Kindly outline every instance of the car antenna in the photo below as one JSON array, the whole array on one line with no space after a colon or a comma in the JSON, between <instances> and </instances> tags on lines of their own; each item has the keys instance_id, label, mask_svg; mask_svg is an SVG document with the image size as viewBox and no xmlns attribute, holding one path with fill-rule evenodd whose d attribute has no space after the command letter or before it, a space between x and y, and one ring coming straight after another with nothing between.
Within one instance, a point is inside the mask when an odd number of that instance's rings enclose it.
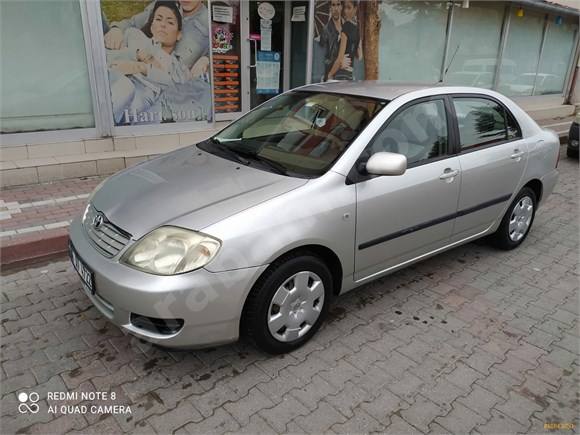
<instances>
[{"instance_id":1,"label":"car antenna","mask_svg":"<svg viewBox=\"0 0 580 435\"><path fill-rule=\"evenodd\" d=\"M439 82L440 83L442 83L444 78L446 75L457 53L461 45L461 42L457 47L452 57Z\"/></svg>"}]
</instances>

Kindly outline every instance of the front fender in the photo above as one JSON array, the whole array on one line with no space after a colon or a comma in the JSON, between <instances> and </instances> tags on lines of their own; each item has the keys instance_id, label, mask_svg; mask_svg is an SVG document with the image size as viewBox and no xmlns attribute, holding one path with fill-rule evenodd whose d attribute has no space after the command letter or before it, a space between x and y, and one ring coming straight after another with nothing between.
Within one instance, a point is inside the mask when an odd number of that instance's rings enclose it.
<instances>
[{"instance_id":1,"label":"front fender","mask_svg":"<svg viewBox=\"0 0 580 435\"><path fill-rule=\"evenodd\" d=\"M213 272L260 266L269 264L286 252L305 245L321 245L333 251L340 260L345 275L353 273L354 260L356 197L354 185L346 185L344 176L331 172L324 176L310 182L299 188L277 197L202 229L203 232L223 240L222 250L206 268Z\"/></svg>"}]
</instances>

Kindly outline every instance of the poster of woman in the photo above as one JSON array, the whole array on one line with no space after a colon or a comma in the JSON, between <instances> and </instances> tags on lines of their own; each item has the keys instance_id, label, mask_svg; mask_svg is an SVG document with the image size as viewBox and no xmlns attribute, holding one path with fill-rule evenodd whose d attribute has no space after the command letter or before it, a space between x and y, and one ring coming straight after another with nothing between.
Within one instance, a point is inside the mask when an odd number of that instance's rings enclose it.
<instances>
[{"instance_id":1,"label":"poster of woman","mask_svg":"<svg viewBox=\"0 0 580 435\"><path fill-rule=\"evenodd\" d=\"M103 28L114 121L117 126L199 121L204 122L211 121L213 112L209 70L209 25L207 7L201 0L187 0L173 1L159 0L151 2L127 2L120 0L102 1Z\"/></svg>"},{"instance_id":2,"label":"poster of woman","mask_svg":"<svg viewBox=\"0 0 580 435\"><path fill-rule=\"evenodd\" d=\"M315 6L315 32L313 72L312 78L313 82L322 82L330 80L361 80L365 78L363 56L362 26L364 13L362 2L354 0L317 0Z\"/></svg>"}]
</instances>

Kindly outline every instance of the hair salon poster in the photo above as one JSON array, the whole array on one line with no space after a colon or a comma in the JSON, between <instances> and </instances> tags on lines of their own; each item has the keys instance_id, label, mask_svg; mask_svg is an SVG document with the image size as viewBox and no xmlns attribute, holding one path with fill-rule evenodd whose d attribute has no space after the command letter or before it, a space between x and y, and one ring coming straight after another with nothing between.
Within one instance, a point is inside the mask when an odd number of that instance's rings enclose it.
<instances>
[{"instance_id":1,"label":"hair salon poster","mask_svg":"<svg viewBox=\"0 0 580 435\"><path fill-rule=\"evenodd\" d=\"M209 23L206 3L200 0L126 2L121 0L103 0L101 5L107 66L111 94L113 115L116 126L154 124L180 122L206 122L212 120L212 90L210 84Z\"/></svg>"}]
</instances>

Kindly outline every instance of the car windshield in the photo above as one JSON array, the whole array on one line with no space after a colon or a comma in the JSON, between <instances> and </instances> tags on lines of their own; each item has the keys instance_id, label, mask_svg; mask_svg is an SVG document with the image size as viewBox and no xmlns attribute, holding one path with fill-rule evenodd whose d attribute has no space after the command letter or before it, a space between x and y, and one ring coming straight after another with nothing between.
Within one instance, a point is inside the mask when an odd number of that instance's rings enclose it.
<instances>
[{"instance_id":1,"label":"car windshield","mask_svg":"<svg viewBox=\"0 0 580 435\"><path fill-rule=\"evenodd\" d=\"M254 163L261 168L295 176L315 177L324 174L374 116L386 105L388 101L348 95L301 91L293 91L273 98L230 125L210 140L215 148L221 148L223 155L234 159L236 153L239 160L249 164Z\"/></svg>"}]
</instances>

